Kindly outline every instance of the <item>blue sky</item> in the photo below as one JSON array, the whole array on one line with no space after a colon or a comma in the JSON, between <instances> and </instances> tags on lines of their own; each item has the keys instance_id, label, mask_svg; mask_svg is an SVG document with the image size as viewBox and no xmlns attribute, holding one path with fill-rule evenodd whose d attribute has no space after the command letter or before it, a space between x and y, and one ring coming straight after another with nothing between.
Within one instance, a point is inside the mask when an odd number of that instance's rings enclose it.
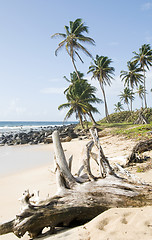
<instances>
[{"instance_id":1,"label":"blue sky","mask_svg":"<svg viewBox=\"0 0 152 240\"><path fill-rule=\"evenodd\" d=\"M112 64L115 68L115 79L110 87L106 87L106 90L109 112L113 112L114 104L118 102L120 93L123 89L123 85L119 77L121 70L126 70L126 64L133 56L132 52L137 51L142 44L150 43L152 47L152 0L130 0L126 1L122 0L78 0L76 1L68 0L0 0L0 85L0 120L49 120L47 121L63 120L65 115L65 111L58 111L58 106L66 101L63 91L69 85L62 77L67 76L74 70L71 60L65 50L60 51L57 58L54 53L60 39L51 39L50 36L57 32L64 32L64 25L68 25L70 20L74 21L77 18L82 18L85 23L89 26L89 36L95 40L96 46L85 45L95 58L96 54L107 56L113 60ZM84 73L86 78L90 81L91 75L87 75L88 68L92 60L81 52L80 54L84 61L84 65L77 59L76 63L79 70ZM152 70L147 73L146 85L148 92L147 99L149 107L152 107L152 93L149 91L152 87ZM104 104L100 104L97 106L101 114L95 116L97 120L101 119L104 115ZM97 81L91 81L98 89L98 97L102 98L101 90ZM133 108L140 108L140 100L137 95ZM75 119L74 115L71 120Z\"/></svg>"}]
</instances>

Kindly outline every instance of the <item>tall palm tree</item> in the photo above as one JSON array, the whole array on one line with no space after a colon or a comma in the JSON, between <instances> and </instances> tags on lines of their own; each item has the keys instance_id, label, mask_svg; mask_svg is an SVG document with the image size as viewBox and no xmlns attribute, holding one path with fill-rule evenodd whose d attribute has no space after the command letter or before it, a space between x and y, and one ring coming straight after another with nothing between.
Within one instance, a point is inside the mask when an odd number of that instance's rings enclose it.
<instances>
[{"instance_id":1,"label":"tall palm tree","mask_svg":"<svg viewBox=\"0 0 152 240\"><path fill-rule=\"evenodd\" d=\"M89 70L88 73L92 72L93 74L92 78L97 79L99 82L103 95L105 106L105 113L108 123L109 121L109 116L107 103L106 98L104 87L106 85L111 85L111 80L113 79L112 75L114 74L115 69L109 65L112 63L112 60L110 59L106 56L100 56L96 55L96 59L94 60L94 64L91 64L90 68L89 66Z\"/></svg>"},{"instance_id":2,"label":"tall palm tree","mask_svg":"<svg viewBox=\"0 0 152 240\"><path fill-rule=\"evenodd\" d=\"M144 86L143 85L139 85L139 87L138 87L136 92L141 100L141 103L143 109L143 105L144 91Z\"/></svg>"},{"instance_id":3,"label":"tall palm tree","mask_svg":"<svg viewBox=\"0 0 152 240\"><path fill-rule=\"evenodd\" d=\"M65 119L69 118L71 115L75 113L76 114L76 118L79 118L80 123L83 128L83 117L85 117L87 113L88 114L90 118L92 115L92 113L98 112L97 108L92 105L92 104L101 102L101 100L95 96L96 88L87 82L87 80L83 79L80 80L78 79L71 85L69 87L65 92L68 102L60 105L58 108L59 110L65 108L70 108L65 117Z\"/></svg>"},{"instance_id":4,"label":"tall palm tree","mask_svg":"<svg viewBox=\"0 0 152 240\"><path fill-rule=\"evenodd\" d=\"M123 101L124 101L124 103L128 106L128 110L130 111L129 104L129 102L134 100L134 94L127 86L122 93L121 91L121 94L118 96L120 96L120 100Z\"/></svg>"},{"instance_id":5,"label":"tall palm tree","mask_svg":"<svg viewBox=\"0 0 152 240\"><path fill-rule=\"evenodd\" d=\"M114 104L115 108L115 110L114 108L115 112L122 112L120 111L124 110L123 106L121 102L116 103L118 104Z\"/></svg>"},{"instance_id":6,"label":"tall palm tree","mask_svg":"<svg viewBox=\"0 0 152 240\"><path fill-rule=\"evenodd\" d=\"M78 72L75 63L75 56L77 55L79 59L80 59L82 63L83 61L78 52L80 50L81 50L87 55L92 58L92 57L91 53L80 43L89 43L94 45L95 43L95 41L91 38L83 35L84 33L88 33L88 27L83 23L81 18L79 18L74 21L70 21L70 26L64 26L66 33L56 33L51 36L51 37L55 37L58 36L63 38L65 39L58 44L58 48L55 51L55 55L57 55L58 51L59 50L64 47L65 47L66 50L69 56L71 57L74 68L77 74L78 79L79 77Z\"/></svg>"},{"instance_id":7,"label":"tall palm tree","mask_svg":"<svg viewBox=\"0 0 152 240\"><path fill-rule=\"evenodd\" d=\"M136 62L140 63L140 65L144 73L144 96L145 108L147 108L146 93L146 78L145 73L147 68L149 71L149 66L152 66L152 50L150 44L145 44L140 47L142 48L139 48L139 53L135 52L135 51L133 52L135 56L133 57L133 61Z\"/></svg>"},{"instance_id":8,"label":"tall palm tree","mask_svg":"<svg viewBox=\"0 0 152 240\"><path fill-rule=\"evenodd\" d=\"M129 61L127 63L128 71L126 71L122 70L120 73L120 77L122 78L122 82L124 79L125 83L124 81L124 86L130 87L129 86L132 88L132 93L133 91L134 86L138 87L138 84L143 83L143 77L144 77L142 73L141 75L142 70L139 66L137 62L133 62ZM132 100L131 102L131 112L132 110Z\"/></svg>"}]
</instances>

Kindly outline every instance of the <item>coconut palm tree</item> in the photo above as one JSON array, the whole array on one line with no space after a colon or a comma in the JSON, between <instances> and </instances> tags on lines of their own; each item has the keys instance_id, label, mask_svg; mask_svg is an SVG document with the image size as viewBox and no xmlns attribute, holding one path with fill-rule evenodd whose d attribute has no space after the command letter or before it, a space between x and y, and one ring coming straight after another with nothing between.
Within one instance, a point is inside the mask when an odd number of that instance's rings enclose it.
<instances>
[{"instance_id":1,"label":"coconut palm tree","mask_svg":"<svg viewBox=\"0 0 152 240\"><path fill-rule=\"evenodd\" d=\"M69 90L74 88L74 90L77 85L77 92L79 89L79 94L81 94L84 90L89 88L90 94L92 89L92 93L95 93L96 92L96 88L94 87L90 84L89 85L87 79L84 79L84 74L78 71L79 76L79 80L75 71L72 73L70 73L70 79L68 79L65 75L64 77L67 81L71 83L68 88L64 91L64 94L66 94ZM94 111L93 108L91 113L91 111L90 111L85 114L84 113L84 117L85 119L87 114L88 114L90 118L91 122L92 120L93 125L98 125L95 120L92 114L92 112L93 112L97 113L96 112L96 110ZM95 95L94 96L95 98Z\"/></svg>"},{"instance_id":2,"label":"coconut palm tree","mask_svg":"<svg viewBox=\"0 0 152 240\"><path fill-rule=\"evenodd\" d=\"M92 57L91 53L80 43L89 43L94 45L95 43L95 41L91 38L83 35L84 33L88 33L88 26L87 26L83 23L81 18L79 18L74 21L70 21L70 26L64 26L66 33L56 33L51 36L51 37L55 37L58 36L63 38L65 39L58 44L58 48L55 51L55 55L57 55L58 51L59 50L64 47L65 47L66 50L68 54L71 58L76 74L77 72L77 77L79 78L78 72L75 63L75 56L77 56L83 63L83 61L78 52L80 50L81 50L87 55L92 58Z\"/></svg>"},{"instance_id":3,"label":"coconut palm tree","mask_svg":"<svg viewBox=\"0 0 152 240\"><path fill-rule=\"evenodd\" d=\"M129 112L130 110L129 105L129 101L133 101L134 99L134 94L127 86L122 93L121 91L121 94L118 96L120 96L120 100L123 101L124 101L124 102L128 107Z\"/></svg>"},{"instance_id":4,"label":"coconut palm tree","mask_svg":"<svg viewBox=\"0 0 152 240\"><path fill-rule=\"evenodd\" d=\"M93 121L92 117L93 119L92 113L96 113L98 112L97 108L92 105L95 103L100 103L101 101L100 99L95 96L96 88L90 84L88 83L86 79L83 79L79 80L79 79L75 81L74 80L73 84L69 86L65 93L67 98L68 102L60 105L58 108L59 110L65 108L70 108L65 117L65 119L69 118L71 115L75 113L76 114L76 118L79 118L80 123L83 128L83 116L86 120L86 113ZM94 122L93 122L94 124L96 123Z\"/></svg>"},{"instance_id":5,"label":"coconut palm tree","mask_svg":"<svg viewBox=\"0 0 152 240\"><path fill-rule=\"evenodd\" d=\"M98 80L102 91L105 105L105 113L108 123L109 121L109 116L107 103L106 98L104 87L106 85L111 85L111 80L113 80L112 74L113 76L115 69L109 65L112 63L112 60L110 59L106 56L100 56L96 55L96 59L95 59L93 64L89 67L89 69L88 73L92 72L93 76L91 77Z\"/></svg>"},{"instance_id":6,"label":"coconut palm tree","mask_svg":"<svg viewBox=\"0 0 152 240\"><path fill-rule=\"evenodd\" d=\"M129 61L127 63L128 71L127 71L122 70L120 73L120 77L123 79L121 80L126 82L124 82L124 86L131 87L133 93L133 90L134 86L138 87L138 84L143 83L143 77L144 77L142 73L141 75L142 70L139 66L137 62L133 62ZM132 100L131 102L131 112L132 110Z\"/></svg>"},{"instance_id":7,"label":"coconut palm tree","mask_svg":"<svg viewBox=\"0 0 152 240\"><path fill-rule=\"evenodd\" d=\"M142 48L139 48L139 53L138 53L134 51L133 53L135 56L133 57L133 61L136 62L140 63L140 65L143 71L144 75L144 96L145 108L147 108L146 93L146 78L145 73L147 68L149 71L149 66L152 66L152 50L150 44L145 44L140 47Z\"/></svg>"},{"instance_id":8,"label":"coconut palm tree","mask_svg":"<svg viewBox=\"0 0 152 240\"><path fill-rule=\"evenodd\" d=\"M143 105L144 91L144 86L143 85L139 85L139 87L138 87L136 92L141 100L141 103L143 109Z\"/></svg>"},{"instance_id":9,"label":"coconut palm tree","mask_svg":"<svg viewBox=\"0 0 152 240\"><path fill-rule=\"evenodd\" d=\"M123 106L121 102L116 103L118 104L114 104L115 108L115 110L114 108L115 112L122 112L120 111L124 110Z\"/></svg>"}]
</instances>

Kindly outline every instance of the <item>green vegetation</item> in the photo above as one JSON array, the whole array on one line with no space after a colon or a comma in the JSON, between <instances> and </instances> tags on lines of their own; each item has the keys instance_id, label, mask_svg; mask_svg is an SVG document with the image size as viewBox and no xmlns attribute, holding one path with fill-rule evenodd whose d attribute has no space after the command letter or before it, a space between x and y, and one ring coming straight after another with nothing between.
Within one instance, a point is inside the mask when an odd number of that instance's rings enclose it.
<instances>
[{"instance_id":1,"label":"green vegetation","mask_svg":"<svg viewBox=\"0 0 152 240\"><path fill-rule=\"evenodd\" d=\"M110 123L107 123L106 118L103 119L97 122L98 124L97 128L103 132L103 135L117 135L124 136L124 137L138 140L142 140L147 139L152 137L152 108L147 108L149 109L145 109L144 112L148 119L150 123L148 124L144 124L138 125L134 124L134 122L138 117L139 111L134 112L126 111L115 113L114 113L109 116L111 121ZM87 127L92 127L92 123L87 123ZM79 124L76 128L80 128Z\"/></svg>"},{"instance_id":2,"label":"green vegetation","mask_svg":"<svg viewBox=\"0 0 152 240\"><path fill-rule=\"evenodd\" d=\"M86 79L83 79L83 74L79 72L78 71L79 76L79 80L77 77L76 72L72 72L74 73L70 74L71 78L71 80L67 80L71 82L70 86L64 92L66 96L68 102L60 105L58 108L60 110L64 108L69 108L69 109L65 117L65 119L69 118L72 114L76 114L76 118L79 118L82 129L83 127L83 123L82 118L84 117L85 121L86 119L86 115L88 115L91 119L94 125L96 123L93 117L92 113L97 113L98 111L92 104L101 102L101 100L95 96L96 90L96 88L90 84L88 82Z\"/></svg>"},{"instance_id":3,"label":"green vegetation","mask_svg":"<svg viewBox=\"0 0 152 240\"><path fill-rule=\"evenodd\" d=\"M110 117L111 123L121 123L125 122L127 123L132 122L133 124L135 120L136 121L138 117L140 110L135 110L137 111L131 111L133 112L128 111L124 111L116 113L111 114ZM152 120L152 108L148 108L143 110L143 113L145 117L148 121L149 122L151 122ZM104 123L106 122L106 118L104 118L99 122Z\"/></svg>"}]
</instances>

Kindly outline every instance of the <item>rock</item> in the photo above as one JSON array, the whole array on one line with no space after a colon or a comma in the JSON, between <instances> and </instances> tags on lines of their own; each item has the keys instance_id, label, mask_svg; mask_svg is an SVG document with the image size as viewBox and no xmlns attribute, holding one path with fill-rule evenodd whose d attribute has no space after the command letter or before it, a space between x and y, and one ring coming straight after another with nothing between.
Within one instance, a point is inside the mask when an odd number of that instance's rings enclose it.
<instances>
[{"instance_id":1,"label":"rock","mask_svg":"<svg viewBox=\"0 0 152 240\"><path fill-rule=\"evenodd\" d=\"M58 130L62 139L62 141L69 142L67 141L71 141L71 139L76 138L80 135L81 136L85 136L86 133L84 131L80 130L76 132L75 133L75 128L76 124L72 124L67 126L68 125L49 127L43 127L39 129L41 130L36 130L30 129L29 132L23 132L23 129L21 132L9 133L10 134L6 133L2 134L0 138L0 143L2 146L6 144L10 146L10 145L29 144L49 143L52 143L52 133L54 130Z\"/></svg>"},{"instance_id":2,"label":"rock","mask_svg":"<svg viewBox=\"0 0 152 240\"><path fill-rule=\"evenodd\" d=\"M47 144L54 142L52 140L52 136L49 135L49 136L44 139L44 143L48 143Z\"/></svg>"},{"instance_id":3,"label":"rock","mask_svg":"<svg viewBox=\"0 0 152 240\"><path fill-rule=\"evenodd\" d=\"M61 142L69 142L73 139L71 137L67 136L65 138L61 138Z\"/></svg>"}]
</instances>

